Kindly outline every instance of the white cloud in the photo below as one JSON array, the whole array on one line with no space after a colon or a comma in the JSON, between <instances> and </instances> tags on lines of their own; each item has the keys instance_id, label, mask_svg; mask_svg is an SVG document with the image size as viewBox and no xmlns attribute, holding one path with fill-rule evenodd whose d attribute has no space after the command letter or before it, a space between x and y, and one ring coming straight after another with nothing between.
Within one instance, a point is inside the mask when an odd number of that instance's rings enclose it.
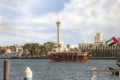
<instances>
[{"instance_id":1,"label":"white cloud","mask_svg":"<svg viewBox=\"0 0 120 80\"><path fill-rule=\"evenodd\" d=\"M5 21L4 17L0 15L0 24L3 24Z\"/></svg>"},{"instance_id":2,"label":"white cloud","mask_svg":"<svg viewBox=\"0 0 120 80\"><path fill-rule=\"evenodd\" d=\"M37 38L37 41L40 38L46 40L50 40L53 38L55 38L56 34L55 27L56 29L56 21L57 21L59 17L61 21L61 28L60 26L61 34L61 40L62 38L65 42L65 39L71 40L72 41L73 39L74 41L70 43L75 43L80 42L85 40L88 41L93 41L93 38L97 32L102 32L103 34L106 38L107 39L112 36L115 35L115 36L119 36L119 28L120 22L119 24L120 16L120 0L70 0L69 3L64 4L64 9L60 11L58 12L60 13L51 12L43 14L36 15L31 12L34 6L39 4L38 3L40 3L41 6L43 4L42 0L39 2L39 0L31 0L19 1L11 0L11 3L18 7L14 8L21 13L20 14L23 16L17 17L9 21L5 21L12 24L12 26L8 25L0 30L0 31L4 32L8 32L14 34L21 37L18 38L26 37L30 37L25 39L36 38ZM1 22L3 18L3 17L1 15L0 20ZM53 30L53 32L51 31L51 35L50 33L46 31L50 31L50 30ZM69 34L67 34L67 30L68 32L69 30ZM74 37L74 39L73 38L71 39L71 37ZM66 32L62 32L62 31L66 31ZM38 9L40 7L39 5ZM35 4L32 4L33 3ZM7 29L9 30L6 30Z\"/></svg>"},{"instance_id":3,"label":"white cloud","mask_svg":"<svg viewBox=\"0 0 120 80\"><path fill-rule=\"evenodd\" d=\"M88 40L95 35L95 33L100 31L101 32L105 34L107 34L110 36L108 37L115 35L119 35L117 31L116 33L116 29L118 32L119 28L120 27L118 27L120 23L119 24L120 16L120 4L119 0L98 0L100 1L96 0L71 0L71 2L67 4L65 4L65 6L64 10L60 12L59 16L61 17L62 23L65 26L62 28L67 29L76 29L80 31L78 35L83 35L87 37L82 37L84 41L86 39ZM107 31L108 28L114 28L114 32L113 30L111 33L108 29ZM113 34L112 32L113 32L115 33Z\"/></svg>"}]
</instances>

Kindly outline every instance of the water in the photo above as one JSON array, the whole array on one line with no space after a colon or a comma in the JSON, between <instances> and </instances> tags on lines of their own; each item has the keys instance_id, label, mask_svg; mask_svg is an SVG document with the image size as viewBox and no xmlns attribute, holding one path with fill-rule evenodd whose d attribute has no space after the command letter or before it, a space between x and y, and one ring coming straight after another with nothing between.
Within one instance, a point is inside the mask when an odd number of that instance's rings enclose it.
<instances>
[{"instance_id":1,"label":"water","mask_svg":"<svg viewBox=\"0 0 120 80\"><path fill-rule=\"evenodd\" d=\"M71 62L51 62L47 59L12 59L10 60L11 62L11 80L23 80L23 73L26 67L29 66L31 69L33 73L33 80L90 80L92 76L91 68L96 67L98 69L108 69L107 67L109 66L117 68L116 61L117 60L89 60L89 61L85 63ZM114 76L110 73L112 72L98 72L97 75L97 80L120 80L117 76ZM3 80L3 63L4 59L0 59L0 80Z\"/></svg>"}]
</instances>

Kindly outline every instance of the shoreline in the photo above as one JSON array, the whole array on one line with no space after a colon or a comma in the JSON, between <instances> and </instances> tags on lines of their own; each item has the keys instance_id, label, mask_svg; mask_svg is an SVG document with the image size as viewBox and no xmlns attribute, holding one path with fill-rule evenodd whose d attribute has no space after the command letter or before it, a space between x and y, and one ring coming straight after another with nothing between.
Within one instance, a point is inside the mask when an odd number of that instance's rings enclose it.
<instances>
[{"instance_id":1,"label":"shoreline","mask_svg":"<svg viewBox=\"0 0 120 80\"><path fill-rule=\"evenodd\" d=\"M96 59L97 61L97 59L110 60L115 60L120 58L117 57L89 57L89 59ZM49 59L46 57L42 57L44 58L40 57L34 57L24 58L26 57L22 58L15 57L11 58L0 58L1 59Z\"/></svg>"},{"instance_id":2,"label":"shoreline","mask_svg":"<svg viewBox=\"0 0 120 80\"><path fill-rule=\"evenodd\" d=\"M108 60L112 60L110 59L115 60L120 58L118 57L89 57L89 59L101 59L106 60L104 59Z\"/></svg>"}]
</instances>

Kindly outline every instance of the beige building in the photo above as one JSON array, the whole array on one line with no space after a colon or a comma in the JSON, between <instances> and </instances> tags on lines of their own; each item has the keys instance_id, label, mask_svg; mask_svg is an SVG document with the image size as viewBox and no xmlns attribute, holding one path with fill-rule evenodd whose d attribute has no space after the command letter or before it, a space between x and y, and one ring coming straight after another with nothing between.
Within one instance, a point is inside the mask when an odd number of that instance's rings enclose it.
<instances>
[{"instance_id":1,"label":"beige building","mask_svg":"<svg viewBox=\"0 0 120 80\"><path fill-rule=\"evenodd\" d=\"M15 52L23 52L23 48L22 47L23 45L18 44L14 44L15 48Z\"/></svg>"},{"instance_id":2,"label":"beige building","mask_svg":"<svg viewBox=\"0 0 120 80\"><path fill-rule=\"evenodd\" d=\"M67 47L65 46L63 42L58 43L60 44L60 52L63 51L68 51ZM55 40L53 43L54 44L54 48L51 50L54 52L58 52L57 43Z\"/></svg>"},{"instance_id":3,"label":"beige building","mask_svg":"<svg viewBox=\"0 0 120 80\"><path fill-rule=\"evenodd\" d=\"M94 38L94 43L103 43L103 34L101 33L96 33L95 37Z\"/></svg>"},{"instance_id":4,"label":"beige building","mask_svg":"<svg viewBox=\"0 0 120 80\"><path fill-rule=\"evenodd\" d=\"M94 43L83 42L78 44L78 48L80 49L81 48L90 48L88 47L96 48L96 46L100 46L98 45L103 44L104 46L105 42L103 39L103 34L101 33L96 33L95 37L94 38Z\"/></svg>"}]
</instances>

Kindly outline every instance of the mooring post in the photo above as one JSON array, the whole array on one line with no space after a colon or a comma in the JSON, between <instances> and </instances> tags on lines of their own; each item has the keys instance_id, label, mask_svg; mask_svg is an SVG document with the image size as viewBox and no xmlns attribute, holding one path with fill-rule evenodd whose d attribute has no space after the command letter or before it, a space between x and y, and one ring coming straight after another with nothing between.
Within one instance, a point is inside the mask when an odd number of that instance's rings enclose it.
<instances>
[{"instance_id":1,"label":"mooring post","mask_svg":"<svg viewBox=\"0 0 120 80\"><path fill-rule=\"evenodd\" d=\"M10 60L4 60L4 76L3 80L10 80Z\"/></svg>"},{"instance_id":2,"label":"mooring post","mask_svg":"<svg viewBox=\"0 0 120 80\"><path fill-rule=\"evenodd\" d=\"M28 67L27 67L24 72L24 80L32 80L32 72L30 68Z\"/></svg>"},{"instance_id":3,"label":"mooring post","mask_svg":"<svg viewBox=\"0 0 120 80\"><path fill-rule=\"evenodd\" d=\"M120 77L120 69L119 71L119 79Z\"/></svg>"},{"instance_id":4,"label":"mooring post","mask_svg":"<svg viewBox=\"0 0 120 80\"><path fill-rule=\"evenodd\" d=\"M95 67L91 69L93 73L93 78L92 76L91 80L96 80L97 76L96 78L96 67Z\"/></svg>"}]
</instances>

